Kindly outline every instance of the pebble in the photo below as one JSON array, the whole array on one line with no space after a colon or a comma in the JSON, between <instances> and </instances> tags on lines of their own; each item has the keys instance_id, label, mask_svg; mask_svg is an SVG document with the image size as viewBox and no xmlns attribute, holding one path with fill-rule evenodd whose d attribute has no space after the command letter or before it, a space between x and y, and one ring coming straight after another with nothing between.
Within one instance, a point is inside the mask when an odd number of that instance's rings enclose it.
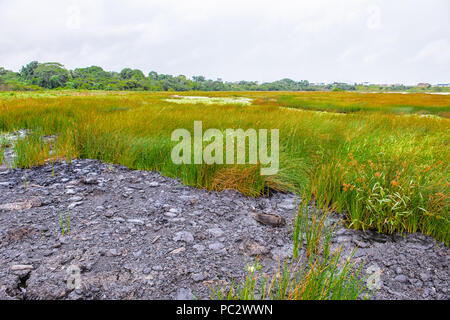
<instances>
[{"instance_id":1,"label":"pebble","mask_svg":"<svg viewBox=\"0 0 450 320\"><path fill-rule=\"evenodd\" d=\"M399 283L404 283L408 282L408 278L404 275L401 275L403 274L397 276L393 279L396 281L401 282Z\"/></svg>"},{"instance_id":2,"label":"pebble","mask_svg":"<svg viewBox=\"0 0 450 320\"><path fill-rule=\"evenodd\" d=\"M222 243L218 242L215 242L209 245L208 246L209 249L216 251L218 251L224 248L224 245Z\"/></svg>"},{"instance_id":3,"label":"pebble","mask_svg":"<svg viewBox=\"0 0 450 320\"><path fill-rule=\"evenodd\" d=\"M183 241L187 243L190 243L194 241L194 239L193 235L189 232L185 231L181 231L181 232L176 233L174 237L173 236L173 240L177 242L178 241Z\"/></svg>"},{"instance_id":4,"label":"pebble","mask_svg":"<svg viewBox=\"0 0 450 320\"><path fill-rule=\"evenodd\" d=\"M176 293L174 297L175 300L192 300L194 297L192 292L191 289L187 288L180 288Z\"/></svg>"}]
</instances>

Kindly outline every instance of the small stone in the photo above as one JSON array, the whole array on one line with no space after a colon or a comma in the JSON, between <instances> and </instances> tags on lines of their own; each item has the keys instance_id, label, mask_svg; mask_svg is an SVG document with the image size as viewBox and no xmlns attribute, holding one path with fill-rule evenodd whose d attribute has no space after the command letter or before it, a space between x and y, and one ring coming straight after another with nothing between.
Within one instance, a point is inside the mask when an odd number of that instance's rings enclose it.
<instances>
[{"instance_id":1,"label":"small stone","mask_svg":"<svg viewBox=\"0 0 450 320\"><path fill-rule=\"evenodd\" d=\"M181 247L177 249L171 251L170 254L177 254L182 252L186 250L185 249L184 247Z\"/></svg>"},{"instance_id":2,"label":"small stone","mask_svg":"<svg viewBox=\"0 0 450 320\"><path fill-rule=\"evenodd\" d=\"M286 224L285 219L284 219L278 215L273 214L255 213L252 215L255 220L262 224L267 225L274 227L280 227Z\"/></svg>"},{"instance_id":3,"label":"small stone","mask_svg":"<svg viewBox=\"0 0 450 320\"><path fill-rule=\"evenodd\" d=\"M204 251L205 250L205 246L200 244L197 244L192 247L200 253Z\"/></svg>"},{"instance_id":4,"label":"small stone","mask_svg":"<svg viewBox=\"0 0 450 320\"><path fill-rule=\"evenodd\" d=\"M269 251L267 248L261 245L256 242L251 242L246 245L247 252L248 252L250 256L258 256L267 254Z\"/></svg>"},{"instance_id":5,"label":"small stone","mask_svg":"<svg viewBox=\"0 0 450 320\"><path fill-rule=\"evenodd\" d=\"M150 274L150 273L152 269L150 268L144 268L143 270L143 274L147 275Z\"/></svg>"},{"instance_id":6,"label":"small stone","mask_svg":"<svg viewBox=\"0 0 450 320\"><path fill-rule=\"evenodd\" d=\"M70 198L69 197L69 201L76 202L78 202L84 198L80 196L74 196Z\"/></svg>"},{"instance_id":7,"label":"small stone","mask_svg":"<svg viewBox=\"0 0 450 320\"><path fill-rule=\"evenodd\" d=\"M406 283L408 280L406 276L404 275L399 275L395 277L394 280L399 282L402 283Z\"/></svg>"},{"instance_id":8,"label":"small stone","mask_svg":"<svg viewBox=\"0 0 450 320\"><path fill-rule=\"evenodd\" d=\"M222 243L218 242L215 242L211 244L207 247L210 249L216 251L218 251L224 248L224 245Z\"/></svg>"},{"instance_id":9,"label":"small stone","mask_svg":"<svg viewBox=\"0 0 450 320\"><path fill-rule=\"evenodd\" d=\"M97 184L99 183L98 179L94 178L88 178L90 177L81 179L81 183L88 185L92 185Z\"/></svg>"},{"instance_id":10,"label":"small stone","mask_svg":"<svg viewBox=\"0 0 450 320\"><path fill-rule=\"evenodd\" d=\"M164 215L168 217L173 218L177 216L177 214L172 212L165 212Z\"/></svg>"},{"instance_id":11,"label":"small stone","mask_svg":"<svg viewBox=\"0 0 450 320\"><path fill-rule=\"evenodd\" d=\"M136 258L140 257L142 254L142 250L137 250L139 251L133 252L133 256Z\"/></svg>"},{"instance_id":12,"label":"small stone","mask_svg":"<svg viewBox=\"0 0 450 320\"><path fill-rule=\"evenodd\" d=\"M219 237L223 235L225 233L219 228L211 228L207 230L208 232L209 233L215 237Z\"/></svg>"},{"instance_id":13,"label":"small stone","mask_svg":"<svg viewBox=\"0 0 450 320\"><path fill-rule=\"evenodd\" d=\"M138 219L128 219L127 221L134 224L144 225L146 223L142 220Z\"/></svg>"},{"instance_id":14,"label":"small stone","mask_svg":"<svg viewBox=\"0 0 450 320\"><path fill-rule=\"evenodd\" d=\"M354 244L358 246L360 248L366 248L370 247L370 244L369 243L357 240L353 240Z\"/></svg>"},{"instance_id":15,"label":"small stone","mask_svg":"<svg viewBox=\"0 0 450 320\"><path fill-rule=\"evenodd\" d=\"M19 271L28 270L32 270L35 268L31 265L24 265L18 264L20 265L12 265L10 268L11 271Z\"/></svg>"},{"instance_id":16,"label":"small stone","mask_svg":"<svg viewBox=\"0 0 450 320\"><path fill-rule=\"evenodd\" d=\"M197 282L202 281L206 278L205 277L202 273L193 273L195 274L191 274L193 275L191 276L193 280Z\"/></svg>"},{"instance_id":17,"label":"small stone","mask_svg":"<svg viewBox=\"0 0 450 320\"><path fill-rule=\"evenodd\" d=\"M67 208L70 209L68 210L75 208L75 207L80 205L83 203L80 201L78 202L71 203Z\"/></svg>"},{"instance_id":18,"label":"small stone","mask_svg":"<svg viewBox=\"0 0 450 320\"><path fill-rule=\"evenodd\" d=\"M292 210L296 207L294 203L290 202L283 202L278 205L279 208L287 210Z\"/></svg>"},{"instance_id":19,"label":"small stone","mask_svg":"<svg viewBox=\"0 0 450 320\"><path fill-rule=\"evenodd\" d=\"M109 257L114 256L118 256L121 254L115 249L110 249L107 253L106 255Z\"/></svg>"},{"instance_id":20,"label":"small stone","mask_svg":"<svg viewBox=\"0 0 450 320\"><path fill-rule=\"evenodd\" d=\"M429 280L430 276L429 274L425 273L420 273L420 277L422 281L427 282Z\"/></svg>"},{"instance_id":21,"label":"small stone","mask_svg":"<svg viewBox=\"0 0 450 320\"><path fill-rule=\"evenodd\" d=\"M189 232L185 231L181 231L181 232L176 233L173 239L175 241L183 241L187 243L190 243L194 241L194 239L193 235Z\"/></svg>"},{"instance_id":22,"label":"small stone","mask_svg":"<svg viewBox=\"0 0 450 320\"><path fill-rule=\"evenodd\" d=\"M28 209L32 207L33 205L31 201L26 201L22 202L8 203L0 205L0 210L6 210L10 211L15 210L19 210Z\"/></svg>"},{"instance_id":23,"label":"small stone","mask_svg":"<svg viewBox=\"0 0 450 320\"><path fill-rule=\"evenodd\" d=\"M159 185L159 183L154 181L150 182L147 184L149 187L158 187Z\"/></svg>"},{"instance_id":24,"label":"small stone","mask_svg":"<svg viewBox=\"0 0 450 320\"><path fill-rule=\"evenodd\" d=\"M176 293L174 299L177 300L191 300L193 299L193 295L191 290L187 288L180 288Z\"/></svg>"}]
</instances>

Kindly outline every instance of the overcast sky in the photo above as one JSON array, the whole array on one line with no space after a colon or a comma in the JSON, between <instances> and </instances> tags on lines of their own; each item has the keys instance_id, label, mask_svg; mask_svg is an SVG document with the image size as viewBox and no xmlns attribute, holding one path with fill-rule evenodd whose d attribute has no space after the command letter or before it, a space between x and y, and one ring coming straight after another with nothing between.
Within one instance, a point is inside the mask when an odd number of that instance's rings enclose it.
<instances>
[{"instance_id":1,"label":"overcast sky","mask_svg":"<svg viewBox=\"0 0 450 320\"><path fill-rule=\"evenodd\" d=\"M235 0L218 1L214 0L72 0L65 1L35 0L0 0L0 66L17 71L25 64L33 60L41 62L57 61L70 68L98 65L109 71L120 71L123 67L139 68L147 75L150 70L173 75L204 75L208 78L230 81L244 80L271 81L287 77L297 80L305 79L314 82L331 82L335 81L414 84L418 82L450 83L450 0L444 0L290 0L255 1Z\"/></svg>"}]
</instances>

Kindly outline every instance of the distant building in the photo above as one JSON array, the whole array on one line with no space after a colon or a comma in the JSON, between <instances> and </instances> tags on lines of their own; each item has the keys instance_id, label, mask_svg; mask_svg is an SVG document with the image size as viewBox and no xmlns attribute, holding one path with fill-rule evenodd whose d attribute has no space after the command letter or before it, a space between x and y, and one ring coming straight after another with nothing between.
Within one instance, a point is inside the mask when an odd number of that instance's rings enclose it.
<instances>
[{"instance_id":1,"label":"distant building","mask_svg":"<svg viewBox=\"0 0 450 320\"><path fill-rule=\"evenodd\" d=\"M450 83L445 83L447 84L437 84L436 87L450 87Z\"/></svg>"},{"instance_id":2,"label":"distant building","mask_svg":"<svg viewBox=\"0 0 450 320\"><path fill-rule=\"evenodd\" d=\"M431 84L427 83L419 83L418 82L417 87L424 88L430 88L431 86Z\"/></svg>"}]
</instances>

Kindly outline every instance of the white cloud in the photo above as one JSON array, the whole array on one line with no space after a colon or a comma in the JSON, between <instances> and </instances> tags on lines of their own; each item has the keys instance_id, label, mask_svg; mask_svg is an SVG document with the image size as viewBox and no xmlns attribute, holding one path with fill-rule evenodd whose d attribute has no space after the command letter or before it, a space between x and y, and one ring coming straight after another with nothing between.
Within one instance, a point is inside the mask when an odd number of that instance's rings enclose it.
<instances>
[{"instance_id":1,"label":"white cloud","mask_svg":"<svg viewBox=\"0 0 450 320\"><path fill-rule=\"evenodd\" d=\"M0 0L0 65L15 70L32 60L61 62L70 68L99 65L106 69L119 71L124 67L140 68L146 73L152 70L162 73L193 75L203 74L208 77L233 81L241 79L267 81L288 77L298 80L305 79L315 82L327 82L336 80L382 82L448 82L450 25L447 14L450 10L450 3L446 0L432 0L425 2L418 0L348 0L344 1L322 0L309 1L289 0L230 0L226 1L218 0L78 0L64 1Z\"/></svg>"},{"instance_id":2,"label":"white cloud","mask_svg":"<svg viewBox=\"0 0 450 320\"><path fill-rule=\"evenodd\" d=\"M450 62L450 43L449 39L438 39L440 40L433 41L429 43L423 48L412 58L407 60L408 63L412 63L433 60L440 64L449 66Z\"/></svg>"}]
</instances>

